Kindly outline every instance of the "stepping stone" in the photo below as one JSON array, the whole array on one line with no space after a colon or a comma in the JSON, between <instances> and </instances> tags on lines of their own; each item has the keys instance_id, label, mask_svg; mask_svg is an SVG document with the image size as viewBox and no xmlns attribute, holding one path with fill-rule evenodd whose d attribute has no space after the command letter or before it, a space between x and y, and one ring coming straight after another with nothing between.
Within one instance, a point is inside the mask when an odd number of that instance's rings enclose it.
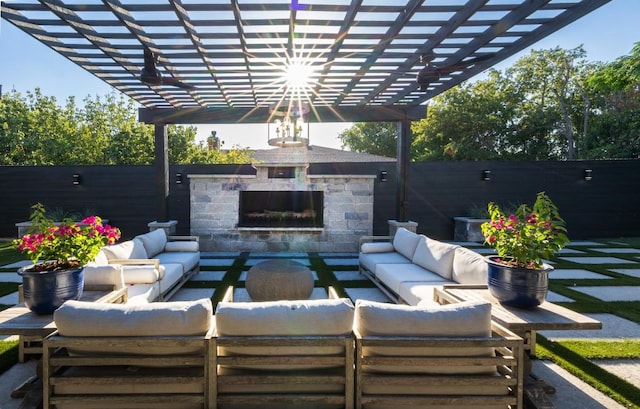
<instances>
[{"instance_id":1,"label":"stepping stone","mask_svg":"<svg viewBox=\"0 0 640 409\"><path fill-rule=\"evenodd\" d=\"M242 254L239 252L201 252L200 255L201 259L204 258L215 258L213 257L222 258L236 258L240 256Z\"/></svg>"},{"instance_id":2,"label":"stepping stone","mask_svg":"<svg viewBox=\"0 0 640 409\"><path fill-rule=\"evenodd\" d=\"M634 385L638 388L640 388L640 360L630 360L618 359L616 360L592 360L590 361L607 371Z\"/></svg>"},{"instance_id":3,"label":"stepping stone","mask_svg":"<svg viewBox=\"0 0 640 409\"><path fill-rule=\"evenodd\" d=\"M5 269L15 269L17 270L18 268L27 266L34 263L28 260L23 260L21 261L20 261L2 266L0 268Z\"/></svg>"},{"instance_id":4,"label":"stepping stone","mask_svg":"<svg viewBox=\"0 0 640 409\"><path fill-rule=\"evenodd\" d=\"M270 252L252 252L249 254L249 258L255 258L253 257L262 258L266 257L273 258L285 258L289 259L300 258L304 258L308 257L308 253L304 252L276 252L278 253Z\"/></svg>"},{"instance_id":5,"label":"stepping stone","mask_svg":"<svg viewBox=\"0 0 640 409\"><path fill-rule=\"evenodd\" d=\"M253 266L261 262L269 260L273 260L275 258L250 258L245 261L245 266ZM308 267L311 266L311 261L307 258L296 258L288 257L286 258L299 263L300 263ZM281 257L276 257L279 258Z\"/></svg>"},{"instance_id":6,"label":"stepping stone","mask_svg":"<svg viewBox=\"0 0 640 409\"><path fill-rule=\"evenodd\" d=\"M250 302L252 301L246 289L247 288L235 288L233 298L234 296L233 302ZM328 295L325 288L314 288L309 299L327 299Z\"/></svg>"},{"instance_id":7,"label":"stepping stone","mask_svg":"<svg viewBox=\"0 0 640 409\"><path fill-rule=\"evenodd\" d=\"M232 266L235 260L231 258L227 259L202 259L201 257L200 264L201 266L216 267L228 267Z\"/></svg>"},{"instance_id":8,"label":"stepping stone","mask_svg":"<svg viewBox=\"0 0 640 409\"><path fill-rule=\"evenodd\" d=\"M626 275L638 278L640 278L640 269L609 269L609 270L617 273Z\"/></svg>"},{"instance_id":9,"label":"stepping stone","mask_svg":"<svg viewBox=\"0 0 640 409\"><path fill-rule=\"evenodd\" d=\"M358 253L354 253L350 252L349 253L345 252L346 253L318 253L319 257L326 258L332 258L343 257L356 258L358 257Z\"/></svg>"},{"instance_id":10,"label":"stepping stone","mask_svg":"<svg viewBox=\"0 0 640 409\"><path fill-rule=\"evenodd\" d=\"M599 286L595 287L572 287L572 289L599 299L605 301L640 301L640 293L637 286Z\"/></svg>"},{"instance_id":11,"label":"stepping stone","mask_svg":"<svg viewBox=\"0 0 640 409\"><path fill-rule=\"evenodd\" d=\"M6 305L13 306L19 303L19 295L17 291L0 297L0 304L2 304Z\"/></svg>"},{"instance_id":12,"label":"stepping stone","mask_svg":"<svg viewBox=\"0 0 640 409\"><path fill-rule=\"evenodd\" d=\"M342 281L351 281L355 280L364 281L369 281L369 279L364 276L357 271L335 271L333 272L337 280Z\"/></svg>"},{"instance_id":13,"label":"stepping stone","mask_svg":"<svg viewBox=\"0 0 640 409\"><path fill-rule=\"evenodd\" d=\"M583 251L578 250L569 248L564 248L559 251L559 254L585 254L585 252Z\"/></svg>"},{"instance_id":14,"label":"stepping stone","mask_svg":"<svg viewBox=\"0 0 640 409\"><path fill-rule=\"evenodd\" d=\"M569 246L604 246L604 244L602 243L590 241L571 241L571 242L566 245Z\"/></svg>"},{"instance_id":15,"label":"stepping stone","mask_svg":"<svg viewBox=\"0 0 640 409\"><path fill-rule=\"evenodd\" d=\"M539 331L540 334L553 341L561 339L578 339L597 340L608 339L619 340L633 338L640 338L640 325L632 321L624 319L612 314L599 314L589 313L585 315L602 322L602 329L598 330L578 330L556 331Z\"/></svg>"},{"instance_id":16,"label":"stepping stone","mask_svg":"<svg viewBox=\"0 0 640 409\"><path fill-rule=\"evenodd\" d=\"M362 299L371 301L386 302L390 302L389 298L381 291L376 288L345 288L344 290L354 303L354 305L357 299Z\"/></svg>"},{"instance_id":17,"label":"stepping stone","mask_svg":"<svg viewBox=\"0 0 640 409\"><path fill-rule=\"evenodd\" d=\"M340 259L324 259L325 264L329 266L358 266L359 262L358 258L342 258Z\"/></svg>"},{"instance_id":18,"label":"stepping stone","mask_svg":"<svg viewBox=\"0 0 640 409\"><path fill-rule=\"evenodd\" d=\"M550 290L547 294L546 300L553 303L562 302L574 302L574 300L572 299L559 294L551 291Z\"/></svg>"},{"instance_id":19,"label":"stepping stone","mask_svg":"<svg viewBox=\"0 0 640 409\"><path fill-rule=\"evenodd\" d=\"M22 281L22 277L20 276L15 272L0 272L0 282L10 282L21 283Z\"/></svg>"},{"instance_id":20,"label":"stepping stone","mask_svg":"<svg viewBox=\"0 0 640 409\"><path fill-rule=\"evenodd\" d=\"M192 277L189 281L221 281L224 277L227 272L225 271L200 271L200 273Z\"/></svg>"},{"instance_id":21,"label":"stepping stone","mask_svg":"<svg viewBox=\"0 0 640 409\"><path fill-rule=\"evenodd\" d=\"M557 269L550 273L549 279L613 279L613 277L608 276L582 269Z\"/></svg>"},{"instance_id":22,"label":"stepping stone","mask_svg":"<svg viewBox=\"0 0 640 409\"><path fill-rule=\"evenodd\" d=\"M604 253L615 254L640 254L640 249L632 248L602 248L598 249L589 249L591 250Z\"/></svg>"},{"instance_id":23,"label":"stepping stone","mask_svg":"<svg viewBox=\"0 0 640 409\"><path fill-rule=\"evenodd\" d=\"M192 301L204 298L211 298L215 289L211 288L199 289L185 288L181 288L178 292L171 297L170 301Z\"/></svg>"},{"instance_id":24,"label":"stepping stone","mask_svg":"<svg viewBox=\"0 0 640 409\"><path fill-rule=\"evenodd\" d=\"M573 262L579 264L633 264L632 261L622 259L614 257L560 257L561 260Z\"/></svg>"}]
</instances>

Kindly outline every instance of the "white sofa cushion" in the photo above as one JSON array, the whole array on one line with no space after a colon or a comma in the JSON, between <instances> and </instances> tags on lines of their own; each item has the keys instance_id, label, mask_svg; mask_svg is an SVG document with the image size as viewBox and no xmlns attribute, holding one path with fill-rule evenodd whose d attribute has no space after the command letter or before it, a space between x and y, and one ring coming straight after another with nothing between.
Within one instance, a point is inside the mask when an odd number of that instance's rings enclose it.
<instances>
[{"instance_id":1,"label":"white sofa cushion","mask_svg":"<svg viewBox=\"0 0 640 409\"><path fill-rule=\"evenodd\" d=\"M120 289L124 287L122 266L117 264L108 264L104 265L88 265L84 267L84 287L95 285L113 285L115 289Z\"/></svg>"},{"instance_id":2,"label":"white sofa cushion","mask_svg":"<svg viewBox=\"0 0 640 409\"><path fill-rule=\"evenodd\" d=\"M164 253L157 254L155 258L157 258L161 265L172 264L177 264L181 265L182 272L183 274L194 269L199 264L200 258L200 252L162 252Z\"/></svg>"},{"instance_id":3,"label":"white sofa cushion","mask_svg":"<svg viewBox=\"0 0 640 409\"><path fill-rule=\"evenodd\" d=\"M160 294L160 286L159 281L151 284L127 284L127 304L133 305L138 304L146 304L152 302L158 298Z\"/></svg>"},{"instance_id":4,"label":"white sofa cushion","mask_svg":"<svg viewBox=\"0 0 640 409\"><path fill-rule=\"evenodd\" d=\"M463 284L487 284L488 265L482 256L472 250L463 247L459 247L455 251L452 270L452 279L458 283Z\"/></svg>"},{"instance_id":5,"label":"white sofa cushion","mask_svg":"<svg viewBox=\"0 0 640 409\"><path fill-rule=\"evenodd\" d=\"M241 336L245 337L262 336L346 336L352 333L354 307L349 299L323 299L321 300L302 300L258 302L219 303L215 313L216 327L218 336ZM241 346L220 348L219 355L261 355L285 356L300 355L314 356L345 354L344 347L334 346L274 346ZM287 364L285 359L282 365L269 365L268 370L313 369L335 367L340 365L322 364ZM266 369L258 365L244 365L241 369Z\"/></svg>"},{"instance_id":6,"label":"white sofa cushion","mask_svg":"<svg viewBox=\"0 0 640 409\"><path fill-rule=\"evenodd\" d=\"M411 264L411 260L394 251L389 253L359 253L359 263L367 270L371 271L375 276L377 266L384 264Z\"/></svg>"},{"instance_id":7,"label":"white sofa cushion","mask_svg":"<svg viewBox=\"0 0 640 409\"><path fill-rule=\"evenodd\" d=\"M219 303L217 307L215 316L218 335L237 336L303 335L342 335L350 333L352 329L354 307L349 299L323 299L321 300L288 300L284 301Z\"/></svg>"},{"instance_id":8,"label":"white sofa cushion","mask_svg":"<svg viewBox=\"0 0 640 409\"><path fill-rule=\"evenodd\" d=\"M425 236L421 236L412 258L413 263L439 275L448 280L452 280L452 267L454 255L454 251L458 246L431 239Z\"/></svg>"},{"instance_id":9,"label":"white sofa cushion","mask_svg":"<svg viewBox=\"0 0 640 409\"><path fill-rule=\"evenodd\" d=\"M92 262L88 264L95 265L105 265L109 263L109 260L103 250L101 249L97 255L93 262Z\"/></svg>"},{"instance_id":10,"label":"white sofa cushion","mask_svg":"<svg viewBox=\"0 0 640 409\"><path fill-rule=\"evenodd\" d=\"M437 304L433 299L433 293L435 288L441 287L446 284L455 284L454 282L442 281L421 281L417 282L411 281L405 281L400 283L399 287L398 294L408 305L429 306L433 306Z\"/></svg>"},{"instance_id":11,"label":"white sofa cushion","mask_svg":"<svg viewBox=\"0 0 640 409\"><path fill-rule=\"evenodd\" d=\"M172 287L183 277L183 268L181 264L173 263L167 263L160 266L163 272L163 276L160 280L160 292L163 294Z\"/></svg>"},{"instance_id":12,"label":"white sofa cushion","mask_svg":"<svg viewBox=\"0 0 640 409\"><path fill-rule=\"evenodd\" d=\"M434 273L427 271L421 267L414 264L380 264L376 266L376 277L386 285L390 289L398 295L401 283L406 281L441 282L441 285L449 282L442 277Z\"/></svg>"},{"instance_id":13,"label":"white sofa cushion","mask_svg":"<svg viewBox=\"0 0 640 409\"><path fill-rule=\"evenodd\" d=\"M122 268L123 279L126 284L139 284L154 283L160 279L160 272L151 264L147 265L123 265Z\"/></svg>"},{"instance_id":14,"label":"white sofa cushion","mask_svg":"<svg viewBox=\"0 0 640 409\"><path fill-rule=\"evenodd\" d=\"M415 233L410 231L403 227L399 227L394 236L393 242L393 246L396 251L406 257L410 261L414 253L419 240L420 240L420 236Z\"/></svg>"},{"instance_id":15,"label":"white sofa cushion","mask_svg":"<svg viewBox=\"0 0 640 409\"><path fill-rule=\"evenodd\" d=\"M134 238L133 240L129 240L118 244L103 247L101 251L104 253L109 260L122 259L147 259L148 257L147 253L141 241Z\"/></svg>"},{"instance_id":16,"label":"white sofa cushion","mask_svg":"<svg viewBox=\"0 0 640 409\"><path fill-rule=\"evenodd\" d=\"M383 303L364 300L356 300L354 328L364 337L371 336L409 337L414 336L441 337L491 337L491 304L484 302L465 302L434 307L409 306ZM495 356L492 348L483 347L458 349L454 348L381 346L379 347L367 347L366 354L382 356L388 355L399 356ZM451 367L445 365L403 366L380 366L375 369L381 372L410 373L464 374L483 373L495 373L495 366L459 366Z\"/></svg>"},{"instance_id":17,"label":"white sofa cushion","mask_svg":"<svg viewBox=\"0 0 640 409\"><path fill-rule=\"evenodd\" d=\"M80 301L67 301L54 312L54 320L60 335L76 337L166 336L193 336L206 334L211 326L213 310L210 299L204 298L196 301L164 302L134 305L86 302Z\"/></svg>"},{"instance_id":18,"label":"white sofa cushion","mask_svg":"<svg viewBox=\"0 0 640 409\"><path fill-rule=\"evenodd\" d=\"M158 254L164 250L167 243L167 235L163 229L157 229L152 231L135 237L140 240L143 244L147 254L148 258L154 258Z\"/></svg>"},{"instance_id":19,"label":"white sofa cushion","mask_svg":"<svg viewBox=\"0 0 640 409\"><path fill-rule=\"evenodd\" d=\"M360 251L363 253L380 253L393 252L394 250L393 244L390 242L368 242L362 244Z\"/></svg>"}]
</instances>

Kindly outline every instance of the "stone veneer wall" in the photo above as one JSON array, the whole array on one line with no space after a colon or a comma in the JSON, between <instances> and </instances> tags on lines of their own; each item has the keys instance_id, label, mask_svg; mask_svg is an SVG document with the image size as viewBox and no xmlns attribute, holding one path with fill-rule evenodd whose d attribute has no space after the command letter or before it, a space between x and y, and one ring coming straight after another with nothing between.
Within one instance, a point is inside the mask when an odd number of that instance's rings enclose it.
<instances>
[{"instance_id":1,"label":"stone veneer wall","mask_svg":"<svg viewBox=\"0 0 640 409\"><path fill-rule=\"evenodd\" d=\"M200 236L200 247L202 251L239 251L270 252L293 251L316 252L357 252L359 236L372 235L373 225L373 204L375 175L306 175L306 167L296 166L295 179L267 178L268 165L257 166L257 175L189 175L190 190L191 234ZM239 210L239 192L244 190L257 191L324 191L323 228L238 228Z\"/></svg>"}]
</instances>

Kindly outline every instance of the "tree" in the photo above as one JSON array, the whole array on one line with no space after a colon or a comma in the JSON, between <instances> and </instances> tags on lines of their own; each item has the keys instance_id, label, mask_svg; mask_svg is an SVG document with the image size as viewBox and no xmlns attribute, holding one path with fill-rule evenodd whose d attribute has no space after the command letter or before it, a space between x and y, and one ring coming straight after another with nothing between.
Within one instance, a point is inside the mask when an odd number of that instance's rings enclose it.
<instances>
[{"instance_id":1,"label":"tree","mask_svg":"<svg viewBox=\"0 0 640 409\"><path fill-rule=\"evenodd\" d=\"M346 147L355 152L364 152L376 155L391 157L395 157L397 150L397 125L392 122L364 122L355 124L338 135L341 142L342 148Z\"/></svg>"},{"instance_id":2,"label":"tree","mask_svg":"<svg viewBox=\"0 0 640 409\"><path fill-rule=\"evenodd\" d=\"M59 106L55 98L44 96L37 87L34 92L28 92L26 97L14 91L0 97L0 165L77 165L100 164L114 165L121 164L151 164L154 159L154 131L152 126L137 121L135 101L113 93L100 97L86 97L82 108L77 108L74 98L69 98L64 107ZM196 127L169 125L168 130L168 147L170 163L249 163L252 158L247 149L213 150L195 142Z\"/></svg>"}]
</instances>

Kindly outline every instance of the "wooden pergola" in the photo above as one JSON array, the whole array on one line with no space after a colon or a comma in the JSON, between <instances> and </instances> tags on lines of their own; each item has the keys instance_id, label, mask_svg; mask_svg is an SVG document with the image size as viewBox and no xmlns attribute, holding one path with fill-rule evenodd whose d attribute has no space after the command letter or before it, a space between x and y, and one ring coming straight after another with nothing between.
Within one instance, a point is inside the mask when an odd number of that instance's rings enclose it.
<instances>
[{"instance_id":1,"label":"wooden pergola","mask_svg":"<svg viewBox=\"0 0 640 409\"><path fill-rule=\"evenodd\" d=\"M303 104L310 107L307 122L393 121L398 123L398 183L396 219L407 220L406 190L410 140L410 122L424 118L429 99L489 68L605 4L611 0L158 0L28 0L1 2L1 17L139 103L139 121L155 125L155 147L158 193L157 220L166 220L169 185L166 124L266 123L271 120L275 109ZM308 77L304 85L291 85L291 68L302 66Z\"/></svg>"}]
</instances>

